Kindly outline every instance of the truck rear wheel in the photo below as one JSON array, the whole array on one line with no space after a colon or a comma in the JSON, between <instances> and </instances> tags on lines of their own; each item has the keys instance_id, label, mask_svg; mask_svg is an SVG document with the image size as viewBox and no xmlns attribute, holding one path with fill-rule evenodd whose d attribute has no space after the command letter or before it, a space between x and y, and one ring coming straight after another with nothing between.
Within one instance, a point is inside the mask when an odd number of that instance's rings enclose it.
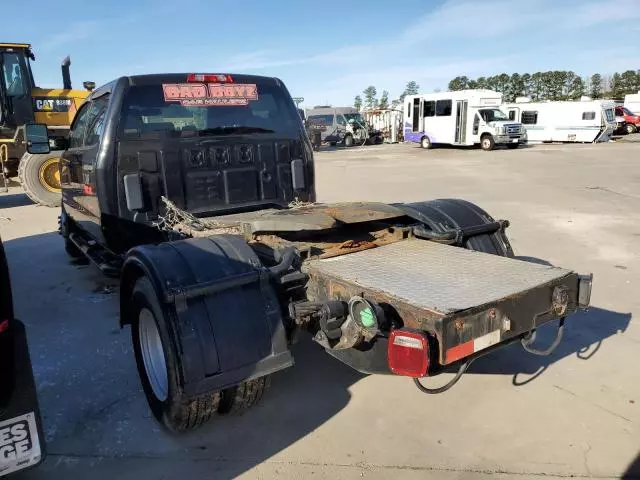
<instances>
[{"instance_id":1,"label":"truck rear wheel","mask_svg":"<svg viewBox=\"0 0 640 480\"><path fill-rule=\"evenodd\" d=\"M153 415L164 427L174 432L181 432L197 428L209 420L218 410L220 402L220 393L216 392L192 398L187 398L181 388L177 351L173 337L168 327L168 322L172 313L160 304L154 287L147 277L142 277L136 281L131 298L132 340L137 367L145 395Z\"/></svg>"},{"instance_id":2,"label":"truck rear wheel","mask_svg":"<svg viewBox=\"0 0 640 480\"><path fill-rule=\"evenodd\" d=\"M19 179L25 192L30 199L36 203L51 207L61 206L61 191L59 167L60 151L53 151L47 154L33 154L25 153L21 159L19 165L18 173Z\"/></svg>"},{"instance_id":3,"label":"truck rear wheel","mask_svg":"<svg viewBox=\"0 0 640 480\"><path fill-rule=\"evenodd\" d=\"M221 394L221 399L219 409L219 413L224 414L239 414L243 413L260 402L270 385L270 377L267 376L256 379L246 381L235 387L223 390Z\"/></svg>"},{"instance_id":4,"label":"truck rear wheel","mask_svg":"<svg viewBox=\"0 0 640 480\"><path fill-rule=\"evenodd\" d=\"M495 141L492 136L493 135L487 134L486 134L482 136L481 141L481 148L485 151L490 151L494 149L495 145Z\"/></svg>"}]
</instances>

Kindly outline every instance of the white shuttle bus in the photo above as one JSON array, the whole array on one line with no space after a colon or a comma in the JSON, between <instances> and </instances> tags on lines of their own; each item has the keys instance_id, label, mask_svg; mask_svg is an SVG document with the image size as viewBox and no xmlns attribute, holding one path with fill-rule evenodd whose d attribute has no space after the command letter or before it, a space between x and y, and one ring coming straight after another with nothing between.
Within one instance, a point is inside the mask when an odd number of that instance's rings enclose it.
<instances>
[{"instance_id":1,"label":"white shuttle bus","mask_svg":"<svg viewBox=\"0 0 640 480\"><path fill-rule=\"evenodd\" d=\"M614 102L607 100L592 100L587 97L579 101L566 101L532 102L526 97L516 99L516 103L503 104L501 107L510 119L521 122L527 130L528 140L532 142L580 142L587 143L591 142L608 141L617 127Z\"/></svg>"},{"instance_id":2,"label":"white shuttle bus","mask_svg":"<svg viewBox=\"0 0 640 480\"><path fill-rule=\"evenodd\" d=\"M491 90L477 89L406 96L404 103L404 141L418 143L424 148L430 148L435 144L445 144L465 146L480 145L485 150L491 150L497 145L507 145L510 149L527 142L526 132L518 121L510 121L499 107L502 103L502 94Z\"/></svg>"}]
</instances>

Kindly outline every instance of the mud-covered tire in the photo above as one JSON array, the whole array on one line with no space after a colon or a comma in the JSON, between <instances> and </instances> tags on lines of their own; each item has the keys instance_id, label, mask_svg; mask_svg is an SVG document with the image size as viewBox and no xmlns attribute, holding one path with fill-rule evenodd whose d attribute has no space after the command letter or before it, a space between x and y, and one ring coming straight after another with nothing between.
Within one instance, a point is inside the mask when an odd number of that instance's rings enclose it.
<instances>
[{"instance_id":1,"label":"mud-covered tire","mask_svg":"<svg viewBox=\"0 0 640 480\"><path fill-rule=\"evenodd\" d=\"M19 162L18 177L23 188L28 197L34 202L41 205L52 207L60 206L61 202L61 190L58 188L47 187L41 179L41 170L49 162L53 159L59 159L62 152L58 151L53 151L47 154L33 154L25 153Z\"/></svg>"},{"instance_id":2,"label":"mud-covered tire","mask_svg":"<svg viewBox=\"0 0 640 480\"><path fill-rule=\"evenodd\" d=\"M170 308L163 308L157 297L156 291L148 277L141 277L136 282L133 288L128 311L132 322L131 329L133 347L136 363L142 386L150 408L156 420L169 430L176 433L195 429L210 420L218 410L220 402L220 395L218 391L193 398L189 398L183 393L177 350L177 346L169 327L169 322L175 314ZM152 386L143 355L141 344L141 314L145 310L151 312L161 342L166 370L167 389L166 396L156 394Z\"/></svg>"},{"instance_id":3,"label":"mud-covered tire","mask_svg":"<svg viewBox=\"0 0 640 480\"><path fill-rule=\"evenodd\" d=\"M495 141L492 135L488 134L484 134L481 138L481 146L482 150L486 151L490 151L494 149L495 147Z\"/></svg>"},{"instance_id":4,"label":"mud-covered tire","mask_svg":"<svg viewBox=\"0 0 640 480\"><path fill-rule=\"evenodd\" d=\"M218 410L220 414L241 414L259 403L270 386L270 376L266 376L260 378L243 382L239 385L222 391L220 403Z\"/></svg>"}]
</instances>

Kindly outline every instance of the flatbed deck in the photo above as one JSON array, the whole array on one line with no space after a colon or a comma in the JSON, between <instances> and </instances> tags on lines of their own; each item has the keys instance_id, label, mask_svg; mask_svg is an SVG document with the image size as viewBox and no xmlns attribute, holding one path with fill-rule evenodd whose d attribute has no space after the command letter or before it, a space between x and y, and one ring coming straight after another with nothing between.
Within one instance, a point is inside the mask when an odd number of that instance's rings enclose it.
<instances>
[{"instance_id":1,"label":"flatbed deck","mask_svg":"<svg viewBox=\"0 0 640 480\"><path fill-rule=\"evenodd\" d=\"M568 270L454 247L424 240L406 240L362 252L309 262L306 267L309 272L342 280L374 291L383 292L416 307L445 315L492 303L524 292L564 277L572 272Z\"/></svg>"},{"instance_id":2,"label":"flatbed deck","mask_svg":"<svg viewBox=\"0 0 640 480\"><path fill-rule=\"evenodd\" d=\"M310 260L304 264L303 269L309 275L308 296L316 302L336 297L346 300L354 296L361 296L385 306L386 312L405 327L430 332L437 340L440 365L446 365L500 343L516 339L547 322L559 318L578 309L579 275L569 270L469 250L424 240L409 239L368 250L330 258ZM553 298L557 288L567 292L566 305L561 313L554 309Z\"/></svg>"}]
</instances>

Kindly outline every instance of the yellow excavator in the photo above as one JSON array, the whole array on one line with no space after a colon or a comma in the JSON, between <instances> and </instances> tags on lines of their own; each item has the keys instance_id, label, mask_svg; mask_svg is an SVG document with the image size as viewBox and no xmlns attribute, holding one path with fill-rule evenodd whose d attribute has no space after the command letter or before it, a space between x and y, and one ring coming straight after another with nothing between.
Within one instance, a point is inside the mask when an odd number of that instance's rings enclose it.
<instances>
[{"instance_id":1,"label":"yellow excavator","mask_svg":"<svg viewBox=\"0 0 640 480\"><path fill-rule=\"evenodd\" d=\"M0 43L0 165L1 169L0 188L7 190L9 179L18 177L27 195L36 203L52 207L60 205L61 196L59 166L59 157L62 151L62 145L69 134L70 125L77 110L95 86L94 82L84 82L84 90L72 90L70 75L70 60L67 56L62 63L63 89L43 89L35 85L30 62L35 60L31 45L22 43ZM24 126L31 123L46 124L48 128L51 152L47 154L27 154L24 132Z\"/></svg>"}]
</instances>

